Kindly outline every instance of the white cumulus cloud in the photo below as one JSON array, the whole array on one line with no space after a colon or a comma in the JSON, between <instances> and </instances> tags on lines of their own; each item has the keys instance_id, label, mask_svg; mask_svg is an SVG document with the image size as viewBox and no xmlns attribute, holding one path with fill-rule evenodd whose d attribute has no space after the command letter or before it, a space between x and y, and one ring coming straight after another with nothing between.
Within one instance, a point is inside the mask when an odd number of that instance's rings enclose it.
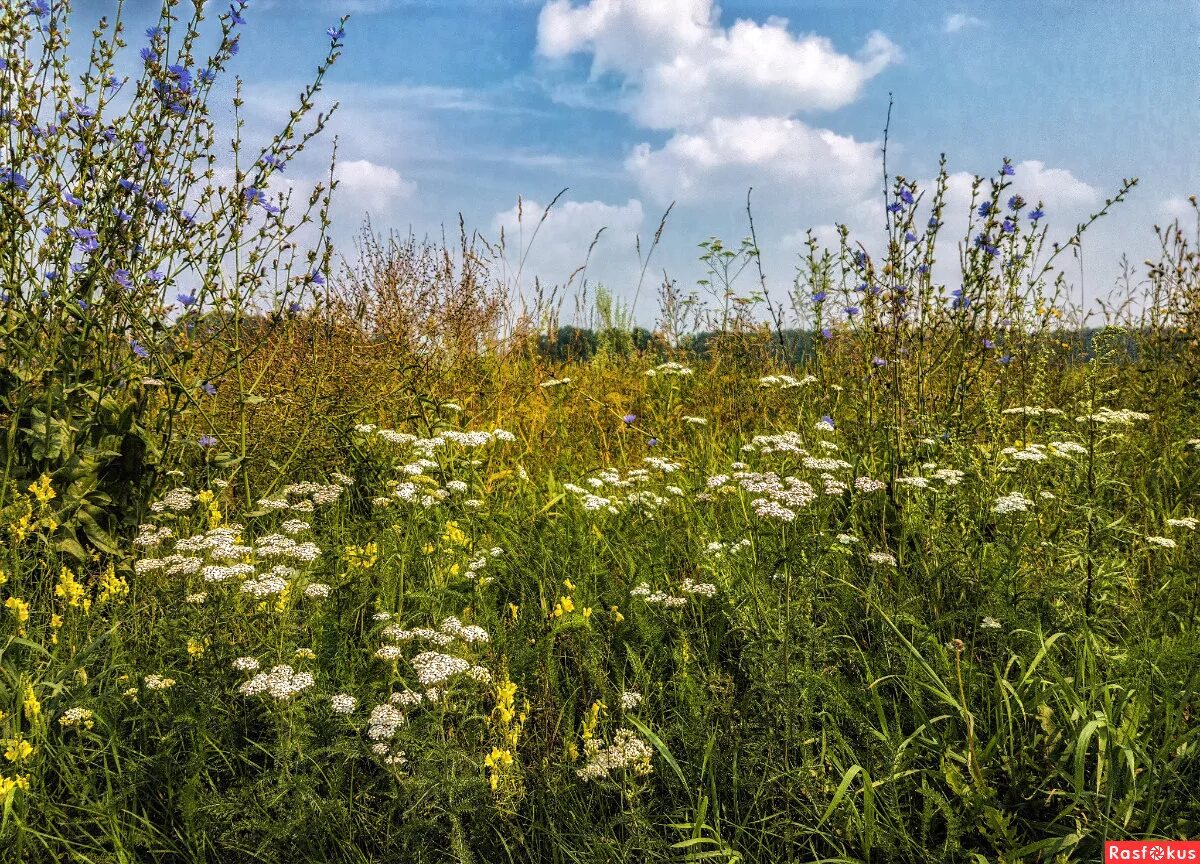
<instances>
[{"instance_id":1,"label":"white cumulus cloud","mask_svg":"<svg viewBox=\"0 0 1200 864\"><path fill-rule=\"evenodd\" d=\"M636 146L626 160L626 167L646 194L659 201L728 197L732 192L744 192L747 185L780 187L792 192L802 187L840 196L861 196L874 183L880 171L877 143L860 141L784 117L713 118L700 129L675 133L662 147L656 149L645 143Z\"/></svg>"},{"instance_id":2,"label":"white cumulus cloud","mask_svg":"<svg viewBox=\"0 0 1200 864\"><path fill-rule=\"evenodd\" d=\"M387 211L397 202L409 198L415 191L415 184L404 179L396 169L361 159L337 163L336 176L339 182L337 197L340 203L375 213Z\"/></svg>"},{"instance_id":3,"label":"white cumulus cloud","mask_svg":"<svg viewBox=\"0 0 1200 864\"><path fill-rule=\"evenodd\" d=\"M783 18L772 17L761 23L743 19L723 28L712 0L593 0L577 7L568 0L553 0L539 14L537 51L547 58L560 58L579 53L591 54L593 79L611 73L620 77L627 92L626 110L644 128L675 129L702 125L713 117L736 115L789 115L800 111L839 108L856 100L867 82L901 57L898 47L880 32L871 33L855 57L839 52L828 38L814 34L794 35Z\"/></svg>"}]
</instances>

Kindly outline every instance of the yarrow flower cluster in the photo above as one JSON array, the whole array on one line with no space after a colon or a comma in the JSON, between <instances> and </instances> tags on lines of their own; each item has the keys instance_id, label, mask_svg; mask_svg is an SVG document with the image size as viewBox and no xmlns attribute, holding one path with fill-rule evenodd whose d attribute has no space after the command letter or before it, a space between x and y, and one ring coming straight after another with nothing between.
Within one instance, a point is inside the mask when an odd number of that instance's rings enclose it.
<instances>
[{"instance_id":1,"label":"yarrow flower cluster","mask_svg":"<svg viewBox=\"0 0 1200 864\"><path fill-rule=\"evenodd\" d=\"M261 672L239 686L238 691L247 696L267 695L278 701L287 701L315 684L313 676L306 672L296 672L291 666L280 664L265 672Z\"/></svg>"},{"instance_id":2,"label":"yarrow flower cluster","mask_svg":"<svg viewBox=\"0 0 1200 864\"><path fill-rule=\"evenodd\" d=\"M992 510L1000 515L1027 511L1034 503L1020 492L1014 492L997 498L994 503Z\"/></svg>"},{"instance_id":3,"label":"yarrow flower cluster","mask_svg":"<svg viewBox=\"0 0 1200 864\"><path fill-rule=\"evenodd\" d=\"M646 371L645 375L648 377L665 376L685 377L694 374L692 369L676 362L666 362Z\"/></svg>"},{"instance_id":4,"label":"yarrow flower cluster","mask_svg":"<svg viewBox=\"0 0 1200 864\"><path fill-rule=\"evenodd\" d=\"M575 772L585 782L607 778L612 772L631 769L639 776L645 777L652 773L651 757L652 751L648 744L630 730L624 728L617 731L613 743L607 747L597 739L591 739L585 743L586 764Z\"/></svg>"}]
</instances>

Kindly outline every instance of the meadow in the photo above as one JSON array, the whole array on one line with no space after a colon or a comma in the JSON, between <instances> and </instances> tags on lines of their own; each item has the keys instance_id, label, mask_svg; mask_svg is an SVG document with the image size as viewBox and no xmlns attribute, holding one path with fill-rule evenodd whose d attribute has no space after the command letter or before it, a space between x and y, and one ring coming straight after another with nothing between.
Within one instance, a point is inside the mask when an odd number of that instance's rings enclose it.
<instances>
[{"instance_id":1,"label":"meadow","mask_svg":"<svg viewBox=\"0 0 1200 864\"><path fill-rule=\"evenodd\" d=\"M943 239L945 171L932 189L890 177L883 244L807 245L792 290L773 298L759 277L757 240L703 244L708 280L691 294L664 279L654 328L638 329L616 292L517 294L505 275L514 251L466 233L451 247L365 232L356 257L292 242L305 223L327 228L331 183L297 205L262 190L324 125L302 126L345 34L331 27L329 53L287 128L259 152L241 152L235 181L222 180L204 96L236 51L238 6L216 18L220 48L204 61L192 56L204 15L141 33L143 79L116 82L119 17L96 29L81 91L68 82L60 6L0 11L0 99L11 127L0 183L0 862L24 862L1066 862L1099 860L1104 840L1200 837L1198 566L1200 552L1200 222L1157 228L1163 254L1096 314L1071 300L1070 255L1091 222L1052 245L1042 204L1021 199L1010 160L977 183L966 237ZM953 280L935 279L937 262L957 258ZM1132 179L1095 216L1122 203Z\"/></svg>"}]
</instances>

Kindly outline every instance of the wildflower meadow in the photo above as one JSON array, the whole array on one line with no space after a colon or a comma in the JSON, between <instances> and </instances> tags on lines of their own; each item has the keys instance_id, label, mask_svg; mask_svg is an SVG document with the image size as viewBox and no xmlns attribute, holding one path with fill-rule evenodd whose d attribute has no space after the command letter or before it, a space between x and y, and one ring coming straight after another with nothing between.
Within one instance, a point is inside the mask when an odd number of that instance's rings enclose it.
<instances>
[{"instance_id":1,"label":"wildflower meadow","mask_svg":"<svg viewBox=\"0 0 1200 864\"><path fill-rule=\"evenodd\" d=\"M355 257L328 239L335 179L306 190L272 185L304 148L329 147L316 99L343 52L349 20L332 20L313 77L274 138L221 139L209 89L234 69L250 3L164 2L159 25L128 33L120 13L87 23L62 0L12 1L0 13L0 521L0 862L817 862L1099 862L1106 840L1200 839L1200 221L1196 212L1157 230L1162 252L1127 295L1095 312L1071 293L1072 250L1137 184L1130 178L1062 243L1048 240L1053 210L1022 195L1022 174L1007 157L974 182L969 214L948 212L946 167L930 186L890 175L879 215L883 240L841 232L833 249L809 233L793 286L773 290L760 271L758 239L706 241L699 252L708 276L696 294L663 279L654 327L638 328L619 294L598 288L569 327L561 292L515 292L504 276L520 251L470 234L438 242L365 234ZM117 74L124 56L136 56L140 77ZM965 236L950 236L949 217L970 217Z\"/></svg>"}]
</instances>

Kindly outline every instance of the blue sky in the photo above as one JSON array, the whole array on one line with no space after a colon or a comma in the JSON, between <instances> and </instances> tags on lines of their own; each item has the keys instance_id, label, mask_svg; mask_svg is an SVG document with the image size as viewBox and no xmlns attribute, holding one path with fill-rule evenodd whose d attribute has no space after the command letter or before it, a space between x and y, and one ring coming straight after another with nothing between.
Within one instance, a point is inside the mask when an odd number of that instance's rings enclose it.
<instances>
[{"instance_id":1,"label":"blue sky","mask_svg":"<svg viewBox=\"0 0 1200 864\"><path fill-rule=\"evenodd\" d=\"M261 142L278 126L329 43L324 30L349 11L345 51L329 78L325 96L341 104L329 131L338 135L342 181L334 237L347 248L368 210L376 228L435 235L455 229L460 211L469 226L494 239L502 226L512 236L518 194L532 210L570 186L531 250L521 281L562 282L579 265L596 230L608 226L587 273L630 300L638 268L633 238L651 236L669 202L677 201L652 272L665 268L685 287L700 277L696 244L712 234L735 241L746 233L745 190L754 185L756 226L771 287L779 295L789 288L803 230L845 222L869 245L878 240L881 216L879 146L890 91L895 96L888 169L915 179L933 178L940 152L947 154L959 204L970 173L992 174L1006 155L1017 164L1016 189L1031 199L1044 198L1050 223L1066 232L1113 193L1127 175L1141 179L1130 200L1087 236L1083 290L1092 297L1110 289L1122 251L1138 264L1155 249L1151 226L1182 214L1185 196L1200 192L1200 112L1194 68L1200 4L1189 2L940 2L704 0L253 0L244 14L248 22L233 70L248 83L247 131ZM330 139L289 170L295 182L318 179ZM153 0L127 0L136 34L159 4ZM114 3L76 2L75 32ZM643 291L636 311L645 324L654 322L654 277ZM1068 272L1078 294L1079 270Z\"/></svg>"}]
</instances>

